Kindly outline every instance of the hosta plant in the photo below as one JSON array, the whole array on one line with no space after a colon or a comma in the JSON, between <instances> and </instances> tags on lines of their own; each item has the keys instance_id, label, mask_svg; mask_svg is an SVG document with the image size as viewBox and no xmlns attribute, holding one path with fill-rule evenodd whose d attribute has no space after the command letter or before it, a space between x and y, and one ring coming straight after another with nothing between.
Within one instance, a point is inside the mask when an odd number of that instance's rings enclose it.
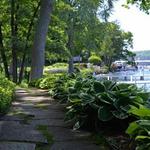
<instances>
[{"instance_id":1,"label":"hosta plant","mask_svg":"<svg viewBox=\"0 0 150 150\"><path fill-rule=\"evenodd\" d=\"M79 78L81 77L77 78L75 84L71 87L69 89L69 102L68 111L66 114L66 120L74 120L75 124L75 127L79 127L86 124L87 122L90 123L95 126L97 123L102 122L110 121L114 119L123 120L123 119L127 119L129 117L128 110L129 110L131 106L137 107L137 109L140 105L144 105L145 101L147 101L148 97L149 97L148 93L145 93L139 90L135 85L123 84L118 84L114 82L110 81L98 81L94 78L93 77L85 78Z\"/></svg>"},{"instance_id":2,"label":"hosta plant","mask_svg":"<svg viewBox=\"0 0 150 150\"><path fill-rule=\"evenodd\" d=\"M53 98L58 100L63 103L68 101L68 93L69 95L68 90L68 88L74 84L76 76L75 74L70 74L72 75L64 75L60 77L55 81L54 86L50 91L50 93L53 97Z\"/></svg>"},{"instance_id":3,"label":"hosta plant","mask_svg":"<svg viewBox=\"0 0 150 150\"><path fill-rule=\"evenodd\" d=\"M134 142L136 145L136 150L148 150L150 147L150 108L148 108L141 106L138 108L132 106L132 107L129 111L130 114L134 115L138 118L140 119L131 123L130 124L127 130L126 131L127 134L129 134L132 140L136 142Z\"/></svg>"}]
</instances>

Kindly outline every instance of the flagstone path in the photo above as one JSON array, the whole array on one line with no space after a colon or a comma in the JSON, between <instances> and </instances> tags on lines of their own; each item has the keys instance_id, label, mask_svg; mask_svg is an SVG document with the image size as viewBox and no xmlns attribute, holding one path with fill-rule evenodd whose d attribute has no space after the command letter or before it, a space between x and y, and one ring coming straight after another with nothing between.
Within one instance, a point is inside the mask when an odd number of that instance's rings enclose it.
<instances>
[{"instance_id":1,"label":"flagstone path","mask_svg":"<svg viewBox=\"0 0 150 150\"><path fill-rule=\"evenodd\" d=\"M0 118L0 150L100 150L99 146L98 146L91 142L89 133L81 131L74 131L64 123L64 106L52 100L50 96L48 96L48 92L44 90L34 89L30 89L26 90L21 88L16 90L15 99L12 104L10 111L4 116Z\"/></svg>"}]
</instances>

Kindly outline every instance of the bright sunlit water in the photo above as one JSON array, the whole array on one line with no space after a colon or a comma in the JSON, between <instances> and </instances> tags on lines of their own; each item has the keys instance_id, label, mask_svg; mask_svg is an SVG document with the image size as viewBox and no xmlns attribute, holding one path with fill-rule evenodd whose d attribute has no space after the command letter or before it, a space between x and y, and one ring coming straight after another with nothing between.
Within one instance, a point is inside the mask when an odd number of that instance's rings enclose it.
<instances>
[{"instance_id":1,"label":"bright sunlit water","mask_svg":"<svg viewBox=\"0 0 150 150\"><path fill-rule=\"evenodd\" d=\"M146 81L150 81L150 69L146 69L140 68L138 70L134 70L120 71L112 73L113 72L111 72L105 76L110 76L110 80L119 81L135 81L135 83L138 87L142 88L147 91L150 91L150 83L138 84L138 81L141 81L141 78L141 77L145 77L144 78L142 81ZM99 75L96 77L101 78ZM104 77L104 78L108 79L105 77Z\"/></svg>"}]
</instances>

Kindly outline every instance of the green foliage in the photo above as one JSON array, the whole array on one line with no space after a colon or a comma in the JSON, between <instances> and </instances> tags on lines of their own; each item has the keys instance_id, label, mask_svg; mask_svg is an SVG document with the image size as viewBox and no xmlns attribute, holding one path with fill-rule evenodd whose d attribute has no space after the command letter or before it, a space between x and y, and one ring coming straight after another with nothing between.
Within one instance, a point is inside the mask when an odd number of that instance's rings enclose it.
<instances>
[{"instance_id":1,"label":"green foliage","mask_svg":"<svg viewBox=\"0 0 150 150\"><path fill-rule=\"evenodd\" d=\"M83 52L88 52L85 55L86 61L89 56L88 53L93 52L93 51L102 56L102 60L109 66L108 60L112 61L117 58L115 57L120 55L126 46L127 48L132 42L131 34L128 36L124 36L125 33L114 23L105 23L100 21L97 15L97 13L103 16L108 17L113 7L113 1L95 0L93 1L87 0L85 4L85 0L76 0L72 1L64 0L60 0L53 3L53 11L51 16L51 20L48 33L45 54L46 64L50 64L59 61L67 61L70 56L82 55ZM10 25L11 19L11 15L10 6L10 2L3 0L1 0L0 4L0 8L1 12L0 17L2 25L2 39L9 67L12 61L11 48L13 40L15 45L19 62L22 60L22 57L26 52L25 67L29 66L31 61L30 54L30 46L31 48L35 30L39 14L39 1L35 0L31 1L27 0L19 1L14 1L15 5L15 15L14 23L16 27L16 35L12 38L11 31L12 26ZM100 10L103 13L99 13ZM113 60L109 59L113 57Z\"/></svg>"},{"instance_id":2,"label":"green foliage","mask_svg":"<svg viewBox=\"0 0 150 150\"><path fill-rule=\"evenodd\" d=\"M48 67L53 68L65 68L69 65L66 63L56 63L54 64Z\"/></svg>"},{"instance_id":3,"label":"green foliage","mask_svg":"<svg viewBox=\"0 0 150 150\"><path fill-rule=\"evenodd\" d=\"M45 89L50 89L54 87L54 84L57 79L61 76L63 75L61 74L51 74L47 76L42 79L40 79L39 86L40 88Z\"/></svg>"},{"instance_id":4,"label":"green foliage","mask_svg":"<svg viewBox=\"0 0 150 150\"><path fill-rule=\"evenodd\" d=\"M65 116L65 120L73 124L75 130L81 127L85 127L90 129L96 130L103 126L102 124L106 125L110 125L110 123L113 128L113 120L115 123L115 125L121 122L123 126L119 126L124 130L130 122L130 120L134 120L139 117L139 120L131 123L126 132L134 139L137 146L137 150L144 150L149 147L150 139L149 135L150 129L150 124L149 120L150 116L150 109L143 106L146 105L150 96L149 93L144 92L139 89L134 85L126 84L118 84L114 82L105 80L100 82L91 76L84 76L80 74L62 75L58 76L54 80L55 75L53 76L48 76L44 78L39 81L38 86L50 89L50 92L54 99L61 101L60 102L67 103L67 111Z\"/></svg>"},{"instance_id":5,"label":"green foliage","mask_svg":"<svg viewBox=\"0 0 150 150\"><path fill-rule=\"evenodd\" d=\"M101 38L104 39L100 41L100 51L99 53L102 59L103 62L104 60L104 64L108 66L110 68L111 65L113 61L120 59L129 59L127 54L128 54L130 48L132 48L132 38L133 36L131 32L125 32L121 30L119 25L116 24L111 22L112 23L103 23L101 28L102 28L103 31L101 31L102 33Z\"/></svg>"},{"instance_id":6,"label":"green foliage","mask_svg":"<svg viewBox=\"0 0 150 150\"><path fill-rule=\"evenodd\" d=\"M74 120L75 122L75 128L77 124L78 126L79 127L83 125L84 125L88 122L93 122L93 124L95 124L102 121L103 122L110 121L114 119L118 120L122 120L127 118L129 117L128 110L129 110L131 106L133 106L138 108L139 106L144 104L144 103L147 99L147 97L142 96L141 91L137 89L138 88L134 85L124 84L116 84L115 82L109 81L98 81L91 77L89 78L79 78L81 77L77 78L75 84L71 87L69 89L69 99L68 97L69 102L68 111L66 114L66 120Z\"/></svg>"},{"instance_id":7,"label":"green foliage","mask_svg":"<svg viewBox=\"0 0 150 150\"><path fill-rule=\"evenodd\" d=\"M95 65L100 63L101 62L101 58L95 55L92 55L88 60L90 63L95 64Z\"/></svg>"},{"instance_id":8,"label":"green foliage","mask_svg":"<svg viewBox=\"0 0 150 150\"><path fill-rule=\"evenodd\" d=\"M85 77L89 75L92 75L94 71L93 70L92 68L84 68L80 70L81 73L83 77Z\"/></svg>"},{"instance_id":9,"label":"green foliage","mask_svg":"<svg viewBox=\"0 0 150 150\"><path fill-rule=\"evenodd\" d=\"M130 124L127 130L126 129L126 133L130 135L131 138L135 140L137 147L136 149L139 150L144 150L149 149L150 145L150 109L142 106L138 107L140 108L132 107L131 107L130 111L129 109L129 113L138 117L140 119L131 123Z\"/></svg>"},{"instance_id":10,"label":"green foliage","mask_svg":"<svg viewBox=\"0 0 150 150\"><path fill-rule=\"evenodd\" d=\"M0 114L3 113L5 113L8 109L10 107L13 96L13 94L15 89L15 85L10 81L4 77L2 76L0 76Z\"/></svg>"},{"instance_id":11,"label":"green foliage","mask_svg":"<svg viewBox=\"0 0 150 150\"><path fill-rule=\"evenodd\" d=\"M76 75L74 74L70 74L72 75L65 75L61 77L57 80L56 80L54 88L50 91L50 92L53 97L54 98L60 101L60 102L64 102L63 103L68 101L68 87L73 85L75 81Z\"/></svg>"},{"instance_id":12,"label":"green foliage","mask_svg":"<svg viewBox=\"0 0 150 150\"><path fill-rule=\"evenodd\" d=\"M101 66L96 66L92 67L94 68L94 72L97 74L105 74L109 73L109 67L108 67L104 65L105 66L99 67Z\"/></svg>"},{"instance_id":13,"label":"green foliage","mask_svg":"<svg viewBox=\"0 0 150 150\"><path fill-rule=\"evenodd\" d=\"M67 71L68 64L66 63L55 63L55 64L48 66L47 65L44 69L45 74L56 73L56 74L59 73L66 73Z\"/></svg>"},{"instance_id":14,"label":"green foliage","mask_svg":"<svg viewBox=\"0 0 150 150\"><path fill-rule=\"evenodd\" d=\"M148 0L127 0L127 4L132 4L133 5L134 4L140 8L140 9L144 11L148 14L150 13L150 1Z\"/></svg>"},{"instance_id":15,"label":"green foliage","mask_svg":"<svg viewBox=\"0 0 150 150\"><path fill-rule=\"evenodd\" d=\"M10 81L6 78L4 76L0 76L0 87L2 87L2 88L7 90L10 91L14 92L14 83Z\"/></svg>"},{"instance_id":16,"label":"green foliage","mask_svg":"<svg viewBox=\"0 0 150 150\"><path fill-rule=\"evenodd\" d=\"M35 87L43 89L50 89L54 87L55 83L55 82L59 77L63 75L64 74L49 74L45 76L44 77L34 81L30 82L29 85Z\"/></svg>"}]
</instances>

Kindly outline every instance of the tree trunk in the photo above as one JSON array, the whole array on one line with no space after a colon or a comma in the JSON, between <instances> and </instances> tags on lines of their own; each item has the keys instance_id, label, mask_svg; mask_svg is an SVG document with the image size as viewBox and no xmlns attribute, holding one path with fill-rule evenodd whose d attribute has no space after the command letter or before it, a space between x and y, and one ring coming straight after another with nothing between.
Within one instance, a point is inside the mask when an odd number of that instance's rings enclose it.
<instances>
[{"instance_id":1,"label":"tree trunk","mask_svg":"<svg viewBox=\"0 0 150 150\"><path fill-rule=\"evenodd\" d=\"M19 83L21 83L23 76L25 62L26 58L27 50L26 50L28 47L28 41L31 35L31 31L33 27L34 23L34 20L36 16L40 6L40 2L38 2L38 4L34 11L34 12L29 25L27 34L26 39L24 50L23 56L21 61L21 65L19 75Z\"/></svg>"},{"instance_id":2,"label":"tree trunk","mask_svg":"<svg viewBox=\"0 0 150 150\"><path fill-rule=\"evenodd\" d=\"M72 57L74 46L73 42L74 36L74 32L73 25L74 23L73 18L70 18L70 22L67 33L68 35L68 40L67 47L70 52L70 55L68 63L68 73L70 74L74 72L73 55Z\"/></svg>"},{"instance_id":3,"label":"tree trunk","mask_svg":"<svg viewBox=\"0 0 150 150\"><path fill-rule=\"evenodd\" d=\"M15 18L16 20L15 15L15 0L11 0L11 31L12 45L12 65L13 63L12 70L13 82L17 83L17 48L16 43L17 45L16 39L17 35L16 37L17 27L16 21Z\"/></svg>"},{"instance_id":4,"label":"tree trunk","mask_svg":"<svg viewBox=\"0 0 150 150\"><path fill-rule=\"evenodd\" d=\"M8 69L8 65L6 57L4 48L3 43L3 38L2 29L2 25L0 21L0 51L3 63L5 72L5 76L9 79L10 78Z\"/></svg>"},{"instance_id":5,"label":"tree trunk","mask_svg":"<svg viewBox=\"0 0 150 150\"><path fill-rule=\"evenodd\" d=\"M41 0L40 16L39 19L36 32L35 34L33 46L31 57L31 72L30 81L32 81L36 79L41 78L43 74L44 63L45 59L44 55L45 51L46 36L48 31L48 28L50 20L50 15L52 11L52 0Z\"/></svg>"},{"instance_id":6,"label":"tree trunk","mask_svg":"<svg viewBox=\"0 0 150 150\"><path fill-rule=\"evenodd\" d=\"M73 57L70 57L68 63L68 73L70 74L74 72L74 66L73 61Z\"/></svg>"}]
</instances>

